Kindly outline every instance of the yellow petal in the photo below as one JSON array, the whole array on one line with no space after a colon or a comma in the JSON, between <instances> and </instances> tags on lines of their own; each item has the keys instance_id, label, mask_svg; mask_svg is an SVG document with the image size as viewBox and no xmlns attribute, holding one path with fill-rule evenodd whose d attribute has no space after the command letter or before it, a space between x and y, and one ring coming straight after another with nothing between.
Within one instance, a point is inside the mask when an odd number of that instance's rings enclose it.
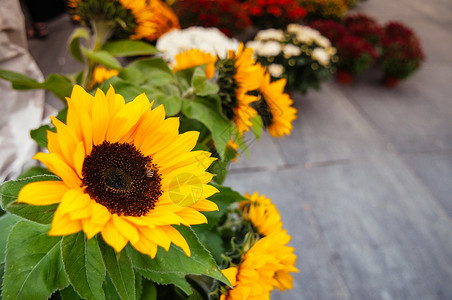
<instances>
[{"instance_id":1,"label":"yellow petal","mask_svg":"<svg viewBox=\"0 0 452 300\"><path fill-rule=\"evenodd\" d=\"M147 237L142 235L141 234L140 239L137 243L133 244L134 248L141 252L142 253L148 255L153 259L156 255L157 251L157 244L153 243L153 242L146 238Z\"/></svg>"},{"instance_id":2,"label":"yellow petal","mask_svg":"<svg viewBox=\"0 0 452 300\"><path fill-rule=\"evenodd\" d=\"M139 236L138 231L135 226L131 225L129 222L115 214L112 215L113 219L113 223L116 227L119 232L125 237L131 241L131 243L135 243L139 240Z\"/></svg>"},{"instance_id":3,"label":"yellow petal","mask_svg":"<svg viewBox=\"0 0 452 300\"><path fill-rule=\"evenodd\" d=\"M204 199L202 199L190 207L199 211L218 211L218 206L214 202Z\"/></svg>"},{"instance_id":4,"label":"yellow petal","mask_svg":"<svg viewBox=\"0 0 452 300\"><path fill-rule=\"evenodd\" d=\"M166 163L175 157L182 155L192 150L196 144L199 136L199 132L195 131L189 131L179 135L173 143L164 149L155 154L154 159L156 164L162 164L162 165Z\"/></svg>"},{"instance_id":5,"label":"yellow petal","mask_svg":"<svg viewBox=\"0 0 452 300\"><path fill-rule=\"evenodd\" d=\"M195 225L200 224L207 223L207 218L201 213L192 208L188 207L176 213L186 221L183 223L190 225Z\"/></svg>"},{"instance_id":6,"label":"yellow petal","mask_svg":"<svg viewBox=\"0 0 452 300\"><path fill-rule=\"evenodd\" d=\"M55 204L61 202L63 196L70 188L62 181L40 181L38 182L33 182L26 185L20 190L17 201L23 203L34 205L48 205Z\"/></svg>"},{"instance_id":7,"label":"yellow petal","mask_svg":"<svg viewBox=\"0 0 452 300\"><path fill-rule=\"evenodd\" d=\"M57 175L63 180L65 184L72 188L79 188L81 185L81 179L71 167L65 162L62 159L58 154L54 153L47 154L43 153L39 153L34 156L34 158L40 161L48 167L50 171Z\"/></svg>"},{"instance_id":8,"label":"yellow petal","mask_svg":"<svg viewBox=\"0 0 452 300\"><path fill-rule=\"evenodd\" d=\"M114 224L112 219L110 219L110 221L106 223L104 227L101 232L101 234L105 242L109 245L114 248L114 249L118 254L125 247L128 241L123 235L119 232Z\"/></svg>"},{"instance_id":9,"label":"yellow petal","mask_svg":"<svg viewBox=\"0 0 452 300\"><path fill-rule=\"evenodd\" d=\"M80 220L71 220L67 214L62 214L58 207L54 215L52 222L51 228L48 234L52 236L70 235L71 234L78 232L82 230L82 224Z\"/></svg>"},{"instance_id":10,"label":"yellow petal","mask_svg":"<svg viewBox=\"0 0 452 300\"><path fill-rule=\"evenodd\" d=\"M93 144L98 145L102 143L105 139L105 137L108 127L109 122L108 107L106 98L104 94L99 89L95 96L93 104L92 112Z\"/></svg>"},{"instance_id":11,"label":"yellow petal","mask_svg":"<svg viewBox=\"0 0 452 300\"><path fill-rule=\"evenodd\" d=\"M223 274L229 281L233 287L237 284L237 282L236 277L238 272L238 268L236 267L232 267L225 269L221 270L221 271Z\"/></svg>"},{"instance_id":12,"label":"yellow petal","mask_svg":"<svg viewBox=\"0 0 452 300\"><path fill-rule=\"evenodd\" d=\"M71 189L65 193L59 206L58 205L58 210L59 210L61 214L65 214L70 213L77 210L86 208L90 203L92 201L89 196L88 194L84 194L81 190L77 189Z\"/></svg>"},{"instance_id":13,"label":"yellow petal","mask_svg":"<svg viewBox=\"0 0 452 300\"><path fill-rule=\"evenodd\" d=\"M162 247L167 251L168 251L171 244L171 239L167 236L165 232L161 230L158 226L153 228L145 226L140 226L139 229L142 234L143 235L152 242Z\"/></svg>"},{"instance_id":14,"label":"yellow petal","mask_svg":"<svg viewBox=\"0 0 452 300\"><path fill-rule=\"evenodd\" d=\"M84 177L82 175L83 164L85 156L85 147L83 142L80 142L77 147L74 154L74 166L77 173L80 178Z\"/></svg>"},{"instance_id":15,"label":"yellow petal","mask_svg":"<svg viewBox=\"0 0 452 300\"><path fill-rule=\"evenodd\" d=\"M185 239L176 229L171 226L162 226L161 228L169 237L175 245L179 246L185 252L187 256L191 256L191 252L189 246L186 241Z\"/></svg>"},{"instance_id":16,"label":"yellow petal","mask_svg":"<svg viewBox=\"0 0 452 300\"><path fill-rule=\"evenodd\" d=\"M61 152L67 163L71 164L73 160L73 156L76 148L79 142L79 141L72 128L68 127L68 126L57 119L51 116L52 122L55 126L57 130L57 137Z\"/></svg>"}]
</instances>

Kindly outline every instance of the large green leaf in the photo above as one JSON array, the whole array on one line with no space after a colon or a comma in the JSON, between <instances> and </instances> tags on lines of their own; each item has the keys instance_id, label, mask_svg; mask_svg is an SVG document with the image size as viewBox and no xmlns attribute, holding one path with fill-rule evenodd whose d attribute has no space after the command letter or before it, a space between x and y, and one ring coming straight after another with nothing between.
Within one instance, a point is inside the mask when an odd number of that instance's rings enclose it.
<instances>
[{"instance_id":1,"label":"large green leaf","mask_svg":"<svg viewBox=\"0 0 452 300\"><path fill-rule=\"evenodd\" d=\"M36 129L30 131L30 135L32 139L36 141L38 145L44 148L47 148L47 142L48 144L47 137L47 131L51 131L56 132L56 131L55 127L51 127L50 125L46 124L47 125L43 125Z\"/></svg>"},{"instance_id":2,"label":"large green leaf","mask_svg":"<svg viewBox=\"0 0 452 300\"><path fill-rule=\"evenodd\" d=\"M20 221L22 219L14 215L6 213L6 214L0 217L0 229L1 227L0 234L0 264L3 264L5 259L5 253L7 240L10 232L14 225Z\"/></svg>"},{"instance_id":3,"label":"large green leaf","mask_svg":"<svg viewBox=\"0 0 452 300\"><path fill-rule=\"evenodd\" d=\"M19 88L14 87L14 83L16 82L17 83L19 87L22 85L27 86L31 86L29 87L36 86L33 88L39 88L39 82L34 79L27 76L23 74L13 71L2 69L0 69L0 78L4 79L11 82L12 83L14 88L19 89L21 88Z\"/></svg>"},{"instance_id":4,"label":"large green leaf","mask_svg":"<svg viewBox=\"0 0 452 300\"><path fill-rule=\"evenodd\" d=\"M216 203L220 211L212 212L202 212L208 218L208 223L199 226L205 226L210 228L215 227L222 216L226 211L231 204L233 203L242 201L247 199L244 196L228 187L223 186L219 185L214 185L220 192L213 195L208 198L211 201Z\"/></svg>"},{"instance_id":5,"label":"large green leaf","mask_svg":"<svg viewBox=\"0 0 452 300\"><path fill-rule=\"evenodd\" d=\"M99 51L92 51L84 49L83 50L83 51L87 58L97 63L113 69L120 70L122 67L118 60L117 60L108 52L103 50Z\"/></svg>"},{"instance_id":6,"label":"large green leaf","mask_svg":"<svg viewBox=\"0 0 452 300\"><path fill-rule=\"evenodd\" d=\"M48 225L42 225L26 221L21 221L12 228L7 244L5 270L2 291L3 299L48 299L54 291L64 288L69 284L63 265L61 257L60 246L61 237L52 237L47 234L49 227Z\"/></svg>"},{"instance_id":7,"label":"large green leaf","mask_svg":"<svg viewBox=\"0 0 452 300\"><path fill-rule=\"evenodd\" d=\"M151 281L144 279L143 282L143 290L141 300L157 300L157 289L154 283Z\"/></svg>"},{"instance_id":8,"label":"large green leaf","mask_svg":"<svg viewBox=\"0 0 452 300\"><path fill-rule=\"evenodd\" d=\"M139 72L142 76L143 82L146 81L147 84L153 85L157 87L160 87L166 84L176 82L176 78L170 69L167 62L160 58L153 58L149 59L145 59L137 60L126 67L130 70L135 70L135 72Z\"/></svg>"},{"instance_id":9,"label":"large green leaf","mask_svg":"<svg viewBox=\"0 0 452 300\"><path fill-rule=\"evenodd\" d=\"M131 260L128 255L126 251L116 254L112 247L108 246L99 236L98 240L104 263L117 292L122 299L126 299L135 300L136 296L135 283L135 276Z\"/></svg>"},{"instance_id":10,"label":"large green leaf","mask_svg":"<svg viewBox=\"0 0 452 300\"><path fill-rule=\"evenodd\" d=\"M114 86L115 91L117 94L121 94L124 98L126 102L126 103L131 101L137 97L139 95L146 92L146 90L135 84L130 82L125 81L120 78L116 77L111 77L100 85L99 88L105 91L107 91L110 85Z\"/></svg>"},{"instance_id":11,"label":"large green leaf","mask_svg":"<svg viewBox=\"0 0 452 300\"><path fill-rule=\"evenodd\" d=\"M224 158L226 145L233 134L234 129L230 121L226 119L222 113L218 109L218 105L215 98L207 97L196 97L195 99L182 102L182 111L187 117L198 120L202 123L211 131L217 152L221 155L219 156Z\"/></svg>"},{"instance_id":12,"label":"large green leaf","mask_svg":"<svg viewBox=\"0 0 452 300\"><path fill-rule=\"evenodd\" d=\"M71 285L69 285L69 286L60 291L60 296L62 300L80 300L82 299L76 291L75 293L75 291Z\"/></svg>"},{"instance_id":13,"label":"large green leaf","mask_svg":"<svg viewBox=\"0 0 452 300\"><path fill-rule=\"evenodd\" d=\"M82 38L88 41L90 37L88 31L84 28L80 27L76 29L75 29L71 35L69 39L69 43L68 44L70 53L72 54L74 58L83 63L84 61L83 56L80 45L80 39Z\"/></svg>"},{"instance_id":14,"label":"large green leaf","mask_svg":"<svg viewBox=\"0 0 452 300\"><path fill-rule=\"evenodd\" d=\"M64 268L73 287L81 297L89 299L106 299L102 287L105 278L106 270L102 258L97 239L93 238L87 241L83 232L80 232L75 234L63 237L61 248L64 265Z\"/></svg>"},{"instance_id":15,"label":"large green leaf","mask_svg":"<svg viewBox=\"0 0 452 300\"><path fill-rule=\"evenodd\" d=\"M206 77L204 68L198 67L197 67L194 72L192 79L192 85L194 89L194 94L200 96L204 96L217 94L219 90L219 86L218 85L214 83L209 81Z\"/></svg>"},{"instance_id":16,"label":"large green leaf","mask_svg":"<svg viewBox=\"0 0 452 300\"><path fill-rule=\"evenodd\" d=\"M184 236L191 250L191 256L189 257L178 247L172 245L168 252L159 247L156 257L152 259L147 255L143 254L128 246L127 251L131 258L135 268L144 276L160 284L174 284L179 287L187 293L191 293L190 287L183 277L190 274L201 275L205 275L214 278L223 282L229 284L228 280L219 269L211 255L200 242L194 232L189 228L182 226L177 226L177 230Z\"/></svg>"},{"instance_id":17,"label":"large green leaf","mask_svg":"<svg viewBox=\"0 0 452 300\"><path fill-rule=\"evenodd\" d=\"M22 187L29 183L38 181L55 180L60 180L56 175L42 174L14 180L8 181L2 184L0 188L0 201L3 209L11 213L35 222L45 224L49 224L52 220L54 211L58 204L47 206L33 206L22 203L17 203L17 197ZM45 169L42 169L43 173L46 173Z\"/></svg>"},{"instance_id":18,"label":"large green leaf","mask_svg":"<svg viewBox=\"0 0 452 300\"><path fill-rule=\"evenodd\" d=\"M121 40L117 41L109 42L103 45L102 49L108 52L112 55L118 57L136 56L143 55L150 55L158 53L158 50L153 46L147 43L142 41L132 40L126 39L128 40Z\"/></svg>"}]
</instances>

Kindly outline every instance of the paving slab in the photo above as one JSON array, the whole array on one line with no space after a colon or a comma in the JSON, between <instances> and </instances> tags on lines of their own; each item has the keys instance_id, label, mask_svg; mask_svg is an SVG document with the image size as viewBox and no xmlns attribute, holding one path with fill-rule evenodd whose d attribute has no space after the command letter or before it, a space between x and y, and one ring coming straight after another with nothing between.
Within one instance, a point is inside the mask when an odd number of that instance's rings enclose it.
<instances>
[{"instance_id":1,"label":"paving slab","mask_svg":"<svg viewBox=\"0 0 452 300\"><path fill-rule=\"evenodd\" d=\"M231 174L226 183L242 192L252 192L256 190L269 196L280 210L285 227L294 236L293 245L299 258L297 263L301 272L295 275L294 289L278 296L281 299L346 299L350 296L354 299L450 299L452 294L452 239L450 235L452 224L450 217L425 186L396 155L322 167L308 168L300 167L269 172ZM325 290L323 284L332 282L336 283Z\"/></svg>"},{"instance_id":2,"label":"paving slab","mask_svg":"<svg viewBox=\"0 0 452 300\"><path fill-rule=\"evenodd\" d=\"M393 89L383 87L377 83L377 78L363 77L353 85L348 87L338 87L354 104L362 114L384 138L392 144L396 150L402 153L452 149L452 121L450 117L452 113L452 103L450 96L452 92L450 81L452 77L452 64L441 65L434 63L427 63L414 76Z\"/></svg>"},{"instance_id":3,"label":"paving slab","mask_svg":"<svg viewBox=\"0 0 452 300\"><path fill-rule=\"evenodd\" d=\"M433 195L449 214L452 218L452 186L451 182L452 176L452 152L445 152L443 153L431 153L415 155L407 155L403 157L405 162L415 173L418 177L430 190Z\"/></svg>"},{"instance_id":4,"label":"paving slab","mask_svg":"<svg viewBox=\"0 0 452 300\"><path fill-rule=\"evenodd\" d=\"M384 141L380 137L343 94L338 91L336 83L330 82L322 85L321 91L311 91L306 95L295 94L294 103L299 112L298 119L293 122L293 129L290 136L277 140L288 164L302 164L314 162L345 160L355 158L382 154L386 152Z\"/></svg>"}]
</instances>

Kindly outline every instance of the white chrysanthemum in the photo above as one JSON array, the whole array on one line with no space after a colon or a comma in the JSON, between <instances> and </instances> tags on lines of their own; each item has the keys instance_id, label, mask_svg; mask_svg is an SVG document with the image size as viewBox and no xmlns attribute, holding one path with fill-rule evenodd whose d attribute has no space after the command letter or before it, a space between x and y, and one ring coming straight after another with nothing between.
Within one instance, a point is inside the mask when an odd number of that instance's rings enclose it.
<instances>
[{"instance_id":1,"label":"white chrysanthemum","mask_svg":"<svg viewBox=\"0 0 452 300\"><path fill-rule=\"evenodd\" d=\"M321 65L326 66L330 63L330 57L326 51L322 48L318 47L312 51L312 58L320 63Z\"/></svg>"},{"instance_id":2,"label":"white chrysanthemum","mask_svg":"<svg viewBox=\"0 0 452 300\"><path fill-rule=\"evenodd\" d=\"M289 58L294 56L298 56L301 54L301 50L300 47L296 46L292 44L285 44L283 48L283 54L285 58Z\"/></svg>"},{"instance_id":3,"label":"white chrysanthemum","mask_svg":"<svg viewBox=\"0 0 452 300\"><path fill-rule=\"evenodd\" d=\"M255 38L256 41L275 40L278 41L283 41L284 39L284 33L282 30L278 29L265 29L267 30L263 30L259 31Z\"/></svg>"},{"instance_id":4,"label":"white chrysanthemum","mask_svg":"<svg viewBox=\"0 0 452 300\"><path fill-rule=\"evenodd\" d=\"M297 24L289 24L287 27L287 32L291 33L296 34L299 32L303 31L304 26Z\"/></svg>"},{"instance_id":5,"label":"white chrysanthemum","mask_svg":"<svg viewBox=\"0 0 452 300\"><path fill-rule=\"evenodd\" d=\"M270 72L271 76L276 77L280 77L284 72L284 66L280 64L270 64L268 67L268 71Z\"/></svg>"},{"instance_id":6,"label":"white chrysanthemum","mask_svg":"<svg viewBox=\"0 0 452 300\"><path fill-rule=\"evenodd\" d=\"M259 50L260 49L262 48L264 43L260 41L252 40L253 41L249 41L246 43L246 47L249 48L253 49L253 57L255 60L258 55L259 54L257 54Z\"/></svg>"},{"instance_id":7,"label":"white chrysanthemum","mask_svg":"<svg viewBox=\"0 0 452 300\"><path fill-rule=\"evenodd\" d=\"M238 40L229 38L216 28L191 27L181 30L176 29L167 33L158 39L156 46L158 50L162 51L162 55L164 59L172 63L174 62L174 57L179 53L192 49L198 49L204 52L219 56L219 58L226 58L228 50L232 50L237 51L239 44Z\"/></svg>"},{"instance_id":8,"label":"white chrysanthemum","mask_svg":"<svg viewBox=\"0 0 452 300\"><path fill-rule=\"evenodd\" d=\"M266 57L277 56L281 51L282 50L281 45L279 42L275 41L268 41L264 43L263 43L259 49L256 49L256 53L257 55Z\"/></svg>"},{"instance_id":9,"label":"white chrysanthemum","mask_svg":"<svg viewBox=\"0 0 452 300\"><path fill-rule=\"evenodd\" d=\"M329 47L325 48L325 51L329 54L327 55L332 56L336 54L337 53L337 49L334 47Z\"/></svg>"}]
</instances>

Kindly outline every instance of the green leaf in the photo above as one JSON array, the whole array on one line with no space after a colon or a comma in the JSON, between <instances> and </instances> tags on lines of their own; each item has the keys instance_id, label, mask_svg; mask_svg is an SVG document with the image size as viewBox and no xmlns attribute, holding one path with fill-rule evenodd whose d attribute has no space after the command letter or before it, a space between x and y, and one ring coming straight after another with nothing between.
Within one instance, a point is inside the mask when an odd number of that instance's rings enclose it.
<instances>
[{"instance_id":1,"label":"green leaf","mask_svg":"<svg viewBox=\"0 0 452 300\"><path fill-rule=\"evenodd\" d=\"M120 70L122 67L120 63L109 53L108 52L103 50L94 52L89 50L84 49L83 51L87 58L91 60L96 63L100 64L113 69Z\"/></svg>"},{"instance_id":2,"label":"green leaf","mask_svg":"<svg viewBox=\"0 0 452 300\"><path fill-rule=\"evenodd\" d=\"M204 275L217 279L229 285L229 282L219 269L211 255L200 242L194 232L189 228L182 226L177 226L177 230L184 236L191 250L191 256L189 257L178 247L171 245L168 252L159 247L156 257L152 259L147 255L142 254L131 247L127 247L127 251L131 257L134 267L145 277L154 281L159 284L173 284L184 290L187 294L191 293L190 285L183 279L187 274Z\"/></svg>"},{"instance_id":3,"label":"green leaf","mask_svg":"<svg viewBox=\"0 0 452 300\"><path fill-rule=\"evenodd\" d=\"M223 241L221 237L218 233L213 230L210 230L206 225L208 224L204 224L192 227L194 232L195 232L199 239L199 240L204 246L212 255L217 263L217 264L221 263L222 259L222 255L224 252Z\"/></svg>"},{"instance_id":4,"label":"green leaf","mask_svg":"<svg viewBox=\"0 0 452 300\"><path fill-rule=\"evenodd\" d=\"M81 28L81 27L74 30L69 39L68 47L70 52L74 58L83 63L85 61L84 60L80 45L80 39L82 38L88 41L90 39L88 31L84 28Z\"/></svg>"},{"instance_id":5,"label":"green leaf","mask_svg":"<svg viewBox=\"0 0 452 300\"><path fill-rule=\"evenodd\" d=\"M144 279L143 282L143 291L142 295L141 300L157 300L157 289L154 283L151 281Z\"/></svg>"},{"instance_id":6,"label":"green leaf","mask_svg":"<svg viewBox=\"0 0 452 300\"><path fill-rule=\"evenodd\" d=\"M263 123L262 119L258 114L251 119L252 124L252 128L255 136L257 140L259 140L262 134L263 130Z\"/></svg>"},{"instance_id":7,"label":"green leaf","mask_svg":"<svg viewBox=\"0 0 452 300\"><path fill-rule=\"evenodd\" d=\"M20 73L8 70L2 69L0 69L0 78L4 79L11 82L12 83L14 88L14 84L16 81L20 87L21 83L22 85L27 86L39 86L39 82L32 78Z\"/></svg>"},{"instance_id":8,"label":"green leaf","mask_svg":"<svg viewBox=\"0 0 452 300\"><path fill-rule=\"evenodd\" d=\"M17 203L17 197L22 187L31 182L51 180L59 180L59 178L54 175L43 174L9 181L3 183L0 189L0 200L3 209L11 213L32 221L43 224L48 224L52 222L54 210L56 209L57 205L41 206L33 206L22 203Z\"/></svg>"},{"instance_id":9,"label":"green leaf","mask_svg":"<svg viewBox=\"0 0 452 300\"><path fill-rule=\"evenodd\" d=\"M226 211L231 204L233 203L242 201L247 199L244 196L228 187L223 186L219 185L213 185L220 191L207 199L216 203L220 211L214 212L202 212L208 218L208 223L204 225L204 224L199 226L205 226L209 228L215 227L222 216Z\"/></svg>"},{"instance_id":10,"label":"green leaf","mask_svg":"<svg viewBox=\"0 0 452 300\"><path fill-rule=\"evenodd\" d=\"M126 299L135 300L135 276L131 260L128 255L126 251L122 251L122 252L116 255L115 251L100 238L99 239L99 244L102 255L103 260L112 282L121 299Z\"/></svg>"},{"instance_id":11,"label":"green leaf","mask_svg":"<svg viewBox=\"0 0 452 300\"><path fill-rule=\"evenodd\" d=\"M218 109L215 99L197 97L192 101L182 101L182 111L187 117L198 120L208 128L212 134L212 137L215 143L216 150L220 155L220 157L224 157L226 145L233 133L233 128L230 121L226 119Z\"/></svg>"},{"instance_id":12,"label":"green leaf","mask_svg":"<svg viewBox=\"0 0 452 300\"><path fill-rule=\"evenodd\" d=\"M43 125L36 129L30 131L30 135L32 139L36 141L38 145L44 148L47 148L47 142L48 144L47 137L47 131L51 131L56 132L56 129L47 124L45 125Z\"/></svg>"},{"instance_id":13,"label":"green leaf","mask_svg":"<svg viewBox=\"0 0 452 300\"><path fill-rule=\"evenodd\" d=\"M34 166L36 167L32 167L21 174L20 175L17 179L20 179L34 176L39 175L53 175L55 176L51 171L46 168L38 166Z\"/></svg>"},{"instance_id":14,"label":"green leaf","mask_svg":"<svg viewBox=\"0 0 452 300\"><path fill-rule=\"evenodd\" d=\"M176 78L170 69L167 62L160 58L153 58L149 59L145 59L137 60L126 67L130 70L135 70L135 72L139 72L142 76L142 82L146 82L151 85L158 87L162 86L169 83L176 83Z\"/></svg>"},{"instance_id":15,"label":"green leaf","mask_svg":"<svg viewBox=\"0 0 452 300\"><path fill-rule=\"evenodd\" d=\"M107 273L106 279L103 285L103 289L105 293L106 299L111 300L121 300L120 296L119 296L113 283L109 274Z\"/></svg>"},{"instance_id":16,"label":"green leaf","mask_svg":"<svg viewBox=\"0 0 452 300\"><path fill-rule=\"evenodd\" d=\"M194 94L200 96L204 96L217 94L219 90L219 86L216 84L211 82L206 78L205 73L205 68L201 67L197 67L194 72L192 79L192 85L194 89Z\"/></svg>"},{"instance_id":17,"label":"green leaf","mask_svg":"<svg viewBox=\"0 0 452 300\"><path fill-rule=\"evenodd\" d=\"M65 100L65 98L70 96L72 91L73 85L72 81L67 77L63 75L57 74L50 74L43 83L40 84L40 87L47 90L51 92L60 99Z\"/></svg>"},{"instance_id":18,"label":"green leaf","mask_svg":"<svg viewBox=\"0 0 452 300\"><path fill-rule=\"evenodd\" d=\"M77 292L76 293L71 285L69 285L69 286L60 291L60 296L62 300L80 300L82 299Z\"/></svg>"},{"instance_id":19,"label":"green leaf","mask_svg":"<svg viewBox=\"0 0 452 300\"><path fill-rule=\"evenodd\" d=\"M179 113L181 109L182 104L182 100L177 96L169 96L162 94L156 94L152 95L152 93L149 97L150 101L154 100L154 107L156 107L160 105L164 105L165 111L166 116L173 116Z\"/></svg>"},{"instance_id":20,"label":"green leaf","mask_svg":"<svg viewBox=\"0 0 452 300\"><path fill-rule=\"evenodd\" d=\"M5 270L4 279L2 288L3 292L2 295L4 299L48 299L54 291L64 288L69 284L67 277L64 271L63 264L61 257L60 246L61 237L52 237L47 234L50 226L33 223L26 221L21 221L12 228L7 244Z\"/></svg>"},{"instance_id":21,"label":"green leaf","mask_svg":"<svg viewBox=\"0 0 452 300\"><path fill-rule=\"evenodd\" d=\"M81 297L89 299L105 299L105 296L102 287L105 278L106 270L102 260L102 256L96 239L94 238L87 241L83 232L80 232L75 234L63 237L61 248L64 265L64 268L73 287Z\"/></svg>"},{"instance_id":22,"label":"green leaf","mask_svg":"<svg viewBox=\"0 0 452 300\"><path fill-rule=\"evenodd\" d=\"M139 274L136 271L135 274L135 285L136 295L136 299L141 299L143 291L143 277Z\"/></svg>"},{"instance_id":23,"label":"green leaf","mask_svg":"<svg viewBox=\"0 0 452 300\"><path fill-rule=\"evenodd\" d=\"M128 40L124 40L109 42L103 45L102 49L108 52L112 55L116 57L123 57L145 55L151 55L155 54L159 52L155 47L145 42L134 40L130 40L126 39Z\"/></svg>"},{"instance_id":24,"label":"green leaf","mask_svg":"<svg viewBox=\"0 0 452 300\"><path fill-rule=\"evenodd\" d=\"M130 82L125 81L120 78L116 77L112 77L102 83L99 87L102 90L106 92L111 84L114 88L117 94L121 94L124 98L126 103L131 101L137 97L139 95L146 92L146 90L137 85L134 84Z\"/></svg>"},{"instance_id":25,"label":"green leaf","mask_svg":"<svg viewBox=\"0 0 452 300\"><path fill-rule=\"evenodd\" d=\"M15 224L22 220L22 219L14 215L8 213L0 217L0 229L1 227L0 234L0 264L3 264L5 259L5 253L7 241L9 235L11 230Z\"/></svg>"}]
</instances>

